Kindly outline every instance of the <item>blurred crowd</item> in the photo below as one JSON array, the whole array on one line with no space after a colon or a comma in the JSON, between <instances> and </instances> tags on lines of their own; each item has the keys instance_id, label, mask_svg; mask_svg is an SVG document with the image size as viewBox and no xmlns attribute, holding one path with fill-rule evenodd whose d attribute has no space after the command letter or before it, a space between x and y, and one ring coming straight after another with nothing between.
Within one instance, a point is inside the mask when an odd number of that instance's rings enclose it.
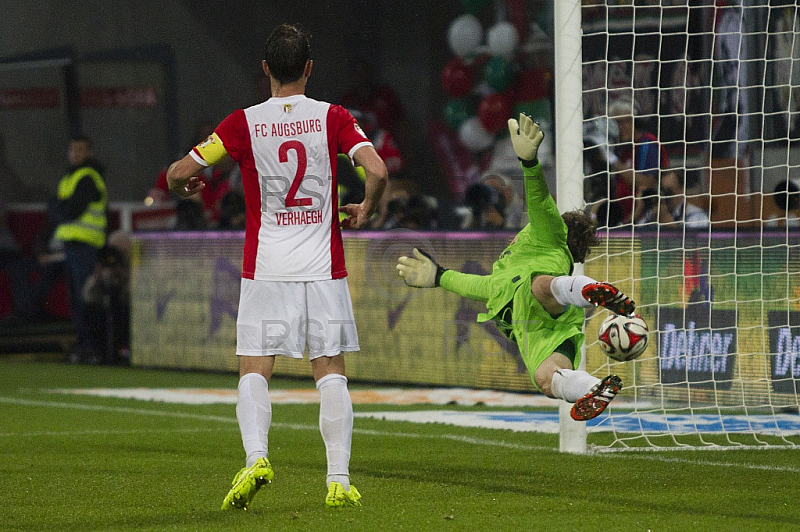
<instances>
[{"instance_id":1,"label":"blurred crowd","mask_svg":"<svg viewBox=\"0 0 800 532\"><path fill-rule=\"evenodd\" d=\"M661 223L664 229L677 229L697 230L709 228L710 222L708 210L701 207L696 198L687 195L687 178L691 176L691 185L701 185L700 170L688 170L681 166L672 167L665 148L648 128L646 119L642 116L636 100L620 98L609 105L608 116L587 120L584 124L584 156L585 198L589 209L600 227L638 226L646 227Z\"/></svg>"}]
</instances>

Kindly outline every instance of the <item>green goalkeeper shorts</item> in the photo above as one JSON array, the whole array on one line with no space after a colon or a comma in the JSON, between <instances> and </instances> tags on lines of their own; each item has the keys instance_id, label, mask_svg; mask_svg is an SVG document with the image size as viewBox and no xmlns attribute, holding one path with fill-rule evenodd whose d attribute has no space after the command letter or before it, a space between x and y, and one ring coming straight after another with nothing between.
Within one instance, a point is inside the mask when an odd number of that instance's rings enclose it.
<instances>
[{"instance_id":1,"label":"green goalkeeper shorts","mask_svg":"<svg viewBox=\"0 0 800 532\"><path fill-rule=\"evenodd\" d=\"M546 311L531 293L531 278L520 284L514 295L511 305L511 319L509 323L507 312L505 323L498 323L498 327L505 332L516 342L531 379L535 387L534 374L543 361L555 352L559 352L572 359L574 369L577 369L581 358L581 350L584 340L582 329L586 314L582 308L570 305L564 313L555 318ZM568 355L570 351L574 352L574 359Z\"/></svg>"}]
</instances>

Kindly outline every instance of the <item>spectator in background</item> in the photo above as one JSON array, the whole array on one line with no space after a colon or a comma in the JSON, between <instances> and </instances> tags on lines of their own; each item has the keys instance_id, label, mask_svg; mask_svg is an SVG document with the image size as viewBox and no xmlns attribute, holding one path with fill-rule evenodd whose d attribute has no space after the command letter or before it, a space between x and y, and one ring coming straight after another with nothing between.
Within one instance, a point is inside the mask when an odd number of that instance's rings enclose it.
<instances>
[{"instance_id":1,"label":"spectator in background","mask_svg":"<svg viewBox=\"0 0 800 532\"><path fill-rule=\"evenodd\" d=\"M406 168L413 167L413 140L410 127L407 120L405 110L399 98L395 92L388 84L380 82L372 65L365 58L358 58L351 63L351 78L353 82L352 88L342 95L338 103L347 109L358 109L361 113L374 115L375 127L389 132L399 148L399 152ZM391 175L393 173L387 161L387 167Z\"/></svg>"},{"instance_id":2,"label":"spectator in background","mask_svg":"<svg viewBox=\"0 0 800 532\"><path fill-rule=\"evenodd\" d=\"M402 212L401 223L401 227L405 229L416 230L422 231L435 229L437 224L437 204L436 199L431 196L415 193L410 196L406 201Z\"/></svg>"},{"instance_id":3,"label":"spectator in background","mask_svg":"<svg viewBox=\"0 0 800 532\"><path fill-rule=\"evenodd\" d=\"M145 204L159 203L172 201L173 197L169 190L166 175L168 168L164 167L157 177L156 181L152 188L148 191L148 195L145 199ZM198 144L208 137L213 132L214 124L209 120L201 120L197 125L190 141L191 145L190 149Z\"/></svg>"},{"instance_id":4,"label":"spectator in background","mask_svg":"<svg viewBox=\"0 0 800 532\"><path fill-rule=\"evenodd\" d=\"M97 362L100 349L97 343L96 332L86 318L86 307L82 295L84 286L94 270L99 250L106 244L107 212L107 193L102 173L105 167L94 158L90 139L83 134L70 139L68 153L69 167L59 183L55 204L53 208L56 221L55 238L64 244L64 264L67 280L72 320L76 336L76 345L68 360L72 362Z\"/></svg>"},{"instance_id":5,"label":"spectator in background","mask_svg":"<svg viewBox=\"0 0 800 532\"><path fill-rule=\"evenodd\" d=\"M382 229L391 229L402 225L402 212L406 209L405 202L408 197L408 192L413 186L410 180L404 176L405 161L392 133L387 129L380 126L376 114L371 111L364 112L355 108L348 109L357 121L367 137L373 144L374 148L385 164L389 173L389 183L385 192L380 201L374 219L370 221L370 227ZM340 204L360 202L363 195L363 177L359 172L354 170L346 156L340 156L337 178L340 185L346 188L340 196ZM351 175L361 180L357 183L352 183ZM395 198L393 191L397 191L401 197Z\"/></svg>"},{"instance_id":6,"label":"spectator in background","mask_svg":"<svg viewBox=\"0 0 800 532\"><path fill-rule=\"evenodd\" d=\"M778 226L795 227L800 227L800 185L800 181L793 179L787 179L777 183L774 189L772 196L774 204L783 215L772 214L766 221L767 226L774 227Z\"/></svg>"},{"instance_id":7,"label":"spectator in background","mask_svg":"<svg viewBox=\"0 0 800 532\"><path fill-rule=\"evenodd\" d=\"M474 183L465 190L464 204L468 207L468 213L460 228L467 230L504 230L506 220L505 213L507 205L504 196L493 187L484 183Z\"/></svg>"},{"instance_id":8,"label":"spectator in background","mask_svg":"<svg viewBox=\"0 0 800 532\"><path fill-rule=\"evenodd\" d=\"M219 223L217 228L221 230L244 230L246 219L246 208L244 194L237 190L231 190L222 198L220 207L221 213Z\"/></svg>"},{"instance_id":9,"label":"spectator in background","mask_svg":"<svg viewBox=\"0 0 800 532\"><path fill-rule=\"evenodd\" d=\"M437 214L438 207L436 199L430 196L417 193L397 195L387 204L387 215L380 229L386 230L397 229L405 229L423 231L437 229Z\"/></svg>"},{"instance_id":10,"label":"spectator in background","mask_svg":"<svg viewBox=\"0 0 800 532\"><path fill-rule=\"evenodd\" d=\"M404 209L405 203L414 191L413 183L408 179L390 179L387 183L387 185L383 195L379 202L378 208L375 215L369 222L369 227L373 229L388 230L400 227L401 223L402 210Z\"/></svg>"},{"instance_id":11,"label":"spectator in background","mask_svg":"<svg viewBox=\"0 0 800 532\"><path fill-rule=\"evenodd\" d=\"M669 167L669 161L666 152L654 135L643 128L636 103L626 99L620 99L611 104L608 115L616 121L619 133L619 144L615 150L618 161L611 167L615 182L611 188L613 195L612 200L618 203L622 208L624 223L631 223L633 214L633 201L635 192L650 189L657 185L658 171Z\"/></svg>"},{"instance_id":12,"label":"spectator in background","mask_svg":"<svg viewBox=\"0 0 800 532\"><path fill-rule=\"evenodd\" d=\"M336 164L336 175L338 194L339 206L346 205L350 203L359 203L364 200L365 186L365 174L362 169L356 168L347 154L338 154ZM342 212L339 219L343 219L344 215Z\"/></svg>"},{"instance_id":13,"label":"spectator in background","mask_svg":"<svg viewBox=\"0 0 800 532\"><path fill-rule=\"evenodd\" d=\"M130 342L130 291L129 286L130 240L127 234L119 230L109 235L107 244L99 250L94 272L84 285L82 294L87 310L87 314L93 323L101 324L99 334L101 350L98 360L106 364L129 364Z\"/></svg>"},{"instance_id":14,"label":"spectator in background","mask_svg":"<svg viewBox=\"0 0 800 532\"><path fill-rule=\"evenodd\" d=\"M617 143L618 135L617 122L602 115L585 121L583 127L584 158L585 194L587 204L609 199L609 170L618 163L618 158L610 146Z\"/></svg>"},{"instance_id":15,"label":"spectator in background","mask_svg":"<svg viewBox=\"0 0 800 532\"><path fill-rule=\"evenodd\" d=\"M482 180L485 184L495 189L503 198L505 203L503 228L512 231L516 231L527 225L528 221L525 209L526 208L524 200L516 192L507 177L501 174L489 174Z\"/></svg>"},{"instance_id":16,"label":"spectator in background","mask_svg":"<svg viewBox=\"0 0 800 532\"><path fill-rule=\"evenodd\" d=\"M687 201L685 193L685 172L681 169L672 169L662 173L660 191L653 188L642 191L637 197L635 209L636 225L644 225L656 222L662 224L664 229L677 229L698 230L708 228L710 223L708 214L701 208Z\"/></svg>"},{"instance_id":17,"label":"spectator in background","mask_svg":"<svg viewBox=\"0 0 800 532\"><path fill-rule=\"evenodd\" d=\"M200 231L209 229L209 225L203 209L203 205L198 201L191 199L184 199L177 202L175 206L175 222L172 229L176 231Z\"/></svg>"},{"instance_id":18,"label":"spectator in background","mask_svg":"<svg viewBox=\"0 0 800 532\"><path fill-rule=\"evenodd\" d=\"M241 179L236 163L228 157L212 168L206 168L201 171L199 176L206 185L200 193L187 198L178 198L176 202L176 219L175 230L200 230L217 225L221 215L221 201L231 188L230 175L239 175L237 182L240 186ZM170 192L167 180L167 168L163 168L159 174L155 183L145 199L147 205L172 201L173 196ZM209 121L203 119L197 126L193 136L191 148L201 143L213 133L214 125ZM204 220L198 215L198 211L203 214Z\"/></svg>"},{"instance_id":19,"label":"spectator in background","mask_svg":"<svg viewBox=\"0 0 800 532\"><path fill-rule=\"evenodd\" d=\"M357 121L367 137L373 144L376 151L384 161L388 170L390 179L397 178L402 175L405 165L401 152L392 133L386 128L379 126L376 115L372 111L362 112L360 109L350 108L348 109Z\"/></svg>"},{"instance_id":20,"label":"spectator in background","mask_svg":"<svg viewBox=\"0 0 800 532\"><path fill-rule=\"evenodd\" d=\"M609 200L603 200L596 204L595 208L591 210L591 215L593 219L598 225L599 228L612 228L621 226L624 222L624 214L621 206L618 202Z\"/></svg>"},{"instance_id":21,"label":"spectator in background","mask_svg":"<svg viewBox=\"0 0 800 532\"><path fill-rule=\"evenodd\" d=\"M23 249L9 226L9 213L8 206L0 196L0 272L5 273L10 289L7 297L0 305L0 312L4 313L0 321L0 335L14 332L18 327L61 319L47 311L47 297L63 272L63 243L52 238L55 226L51 220L52 206L48 210L48 215L45 225L35 238L34 245L35 259L28 255ZM32 231L31 227L27 225L23 230ZM54 198L50 205L58 204Z\"/></svg>"},{"instance_id":22,"label":"spectator in background","mask_svg":"<svg viewBox=\"0 0 800 532\"><path fill-rule=\"evenodd\" d=\"M35 238L33 247L34 259L20 253L7 263L11 285L13 306L12 313L8 318L8 322L27 323L34 321L48 321L55 318L46 309L47 297L64 270L64 244L54 237L58 205L58 199L54 196L48 204L46 221Z\"/></svg>"},{"instance_id":23,"label":"spectator in background","mask_svg":"<svg viewBox=\"0 0 800 532\"><path fill-rule=\"evenodd\" d=\"M402 226L405 207L409 197L408 194L396 194L394 198L389 201L385 204L384 209L376 222L375 228L383 230L389 230L401 228Z\"/></svg>"}]
</instances>

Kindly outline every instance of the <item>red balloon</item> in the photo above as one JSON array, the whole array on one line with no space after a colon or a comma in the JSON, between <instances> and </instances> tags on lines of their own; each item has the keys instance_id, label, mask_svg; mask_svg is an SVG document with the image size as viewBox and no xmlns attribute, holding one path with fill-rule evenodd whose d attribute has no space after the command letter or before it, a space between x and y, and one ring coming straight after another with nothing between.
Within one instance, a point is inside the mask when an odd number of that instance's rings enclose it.
<instances>
[{"instance_id":1,"label":"red balloon","mask_svg":"<svg viewBox=\"0 0 800 532\"><path fill-rule=\"evenodd\" d=\"M441 76L441 81L444 91L450 96L456 98L466 95L472 87L473 83L473 72L471 67L467 65L459 58L455 58L448 62L443 69Z\"/></svg>"},{"instance_id":2,"label":"red balloon","mask_svg":"<svg viewBox=\"0 0 800 532\"><path fill-rule=\"evenodd\" d=\"M549 94L549 89L553 75L551 71L547 68L541 67L532 67L521 72L515 85L516 89L515 100L520 102L523 101L537 100L543 98L547 98Z\"/></svg>"},{"instance_id":3,"label":"red balloon","mask_svg":"<svg viewBox=\"0 0 800 532\"><path fill-rule=\"evenodd\" d=\"M511 117L512 107L511 97L505 93L493 93L484 97L480 103L478 110L478 116L483 127L488 131L492 133L496 133L506 127L508 119Z\"/></svg>"}]
</instances>

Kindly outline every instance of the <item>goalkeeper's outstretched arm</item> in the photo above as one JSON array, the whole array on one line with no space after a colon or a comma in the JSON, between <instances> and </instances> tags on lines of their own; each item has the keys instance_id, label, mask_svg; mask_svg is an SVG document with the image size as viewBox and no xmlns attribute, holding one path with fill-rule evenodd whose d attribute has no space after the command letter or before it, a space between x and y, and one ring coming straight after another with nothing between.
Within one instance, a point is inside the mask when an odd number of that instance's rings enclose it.
<instances>
[{"instance_id":1,"label":"goalkeeper's outstretched arm","mask_svg":"<svg viewBox=\"0 0 800 532\"><path fill-rule=\"evenodd\" d=\"M467 298L482 302L488 301L491 293L490 289L489 276L462 273L444 268L439 265L426 253L415 248L413 252L414 257L403 256L398 259L397 269L400 276L408 286L420 288L430 288L440 286L446 290Z\"/></svg>"}]
</instances>

